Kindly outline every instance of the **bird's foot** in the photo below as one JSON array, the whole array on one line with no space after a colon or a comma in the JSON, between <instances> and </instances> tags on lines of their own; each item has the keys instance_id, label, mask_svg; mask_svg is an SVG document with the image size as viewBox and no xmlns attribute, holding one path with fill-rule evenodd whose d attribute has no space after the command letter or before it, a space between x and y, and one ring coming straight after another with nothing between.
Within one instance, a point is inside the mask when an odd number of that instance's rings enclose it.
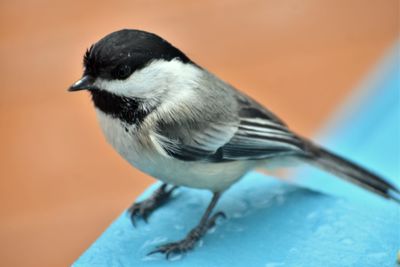
<instances>
[{"instance_id":1,"label":"bird's foot","mask_svg":"<svg viewBox=\"0 0 400 267\"><path fill-rule=\"evenodd\" d=\"M147 223L149 215L156 209L166 203L170 197L172 193L178 186L173 186L171 189L167 190L167 184L162 184L151 196L144 200L133 204L128 210L131 220L132 224L136 227L136 223L137 219L143 219Z\"/></svg>"},{"instance_id":2,"label":"bird's foot","mask_svg":"<svg viewBox=\"0 0 400 267\"><path fill-rule=\"evenodd\" d=\"M207 231L215 225L216 221L219 217L226 218L225 214L222 212L218 212L212 216L207 222L201 223L196 227L189 232L185 238L179 241L165 244L158 247L154 250L147 254L149 255L159 253L165 254L166 258L169 259L171 255L180 254L184 254L188 251L193 249L195 245Z\"/></svg>"}]
</instances>

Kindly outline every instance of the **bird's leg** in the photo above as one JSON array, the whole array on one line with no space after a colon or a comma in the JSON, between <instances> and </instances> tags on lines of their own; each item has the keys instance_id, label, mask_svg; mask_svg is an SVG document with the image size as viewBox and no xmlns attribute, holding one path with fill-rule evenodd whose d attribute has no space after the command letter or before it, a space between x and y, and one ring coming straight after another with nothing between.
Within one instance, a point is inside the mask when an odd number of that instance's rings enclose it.
<instances>
[{"instance_id":1,"label":"bird's leg","mask_svg":"<svg viewBox=\"0 0 400 267\"><path fill-rule=\"evenodd\" d=\"M167 202L170 197L172 193L178 186L173 186L171 189L167 190L168 183L163 183L159 188L155 190L151 196L144 200L133 204L131 206L128 210L133 225L136 226L136 219L141 218L146 222L149 216L153 211Z\"/></svg>"},{"instance_id":2,"label":"bird's leg","mask_svg":"<svg viewBox=\"0 0 400 267\"><path fill-rule=\"evenodd\" d=\"M215 222L218 217L222 217L225 218L225 214L222 212L218 212L214 214L214 215L210 217L211 213L217 202L220 197L221 193L214 193L213 197L210 203L201 219L200 223L194 228L189 232L185 238L179 241L166 244L158 247L153 251L148 254L149 255L156 253L161 253L165 254L167 259L173 254L179 254L187 252L189 250L193 249L195 245L207 231L209 229L215 225Z\"/></svg>"}]
</instances>

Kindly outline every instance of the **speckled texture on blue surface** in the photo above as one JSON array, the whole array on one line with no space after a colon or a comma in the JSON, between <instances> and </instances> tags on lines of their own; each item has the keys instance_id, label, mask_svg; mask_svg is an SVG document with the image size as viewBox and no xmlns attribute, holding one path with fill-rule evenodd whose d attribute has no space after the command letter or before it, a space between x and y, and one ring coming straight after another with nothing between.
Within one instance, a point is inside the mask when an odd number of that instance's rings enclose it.
<instances>
[{"instance_id":1,"label":"speckled texture on blue surface","mask_svg":"<svg viewBox=\"0 0 400 267\"><path fill-rule=\"evenodd\" d=\"M224 210L229 218L221 221L216 228L209 232L196 249L183 257L176 257L167 262L162 255L145 256L157 245L182 238L191 228L197 224L211 197L211 193L205 191L189 189L178 189L173 200L152 215L148 224L141 223L138 228L134 229L126 213L122 214L74 264L74 266L197 266L255 266L270 267L291 266L296 267L331 266L396 267L396 255L400 247L400 205L382 199L321 172L306 167L294 174L296 183L328 194L324 194L287 184L261 174L252 173L248 175L224 194L215 210ZM351 109L347 106L341 117L328 127L330 133L320 134L320 142L332 149L378 171L400 187L400 98L399 91L400 85L398 55L392 56L396 60L388 60L381 69L381 75L371 82L374 90L367 90L367 96L363 95L363 105L355 104ZM149 195L154 186L141 196Z\"/></svg>"}]
</instances>

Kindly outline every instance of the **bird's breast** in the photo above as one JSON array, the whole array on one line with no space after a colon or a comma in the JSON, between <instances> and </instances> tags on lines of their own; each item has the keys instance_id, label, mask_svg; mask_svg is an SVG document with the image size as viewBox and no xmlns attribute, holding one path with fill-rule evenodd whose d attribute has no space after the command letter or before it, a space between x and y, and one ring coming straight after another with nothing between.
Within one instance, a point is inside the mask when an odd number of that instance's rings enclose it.
<instances>
[{"instance_id":1,"label":"bird's breast","mask_svg":"<svg viewBox=\"0 0 400 267\"><path fill-rule=\"evenodd\" d=\"M138 132L139 128L137 124L130 124L125 122L106 113L99 109L96 109L97 117L102 131L106 138L107 142L111 144L116 151L125 159L131 164L143 171L148 172L146 170L150 164L149 161L151 157L146 151L139 140L138 141L139 136L137 132Z\"/></svg>"},{"instance_id":2,"label":"bird's breast","mask_svg":"<svg viewBox=\"0 0 400 267\"><path fill-rule=\"evenodd\" d=\"M192 161L182 161L158 152L150 147L142 145L151 141L150 137L138 132L141 129L135 125L129 125L97 109L97 116L103 132L107 140L114 148L124 158L132 165L142 171L164 182L176 185L186 186L196 188L208 189L214 191L220 191L225 189L242 177L247 171L255 166L256 162L246 161L238 161L219 163ZM139 135L141 139L149 138L146 140L138 140Z\"/></svg>"}]
</instances>

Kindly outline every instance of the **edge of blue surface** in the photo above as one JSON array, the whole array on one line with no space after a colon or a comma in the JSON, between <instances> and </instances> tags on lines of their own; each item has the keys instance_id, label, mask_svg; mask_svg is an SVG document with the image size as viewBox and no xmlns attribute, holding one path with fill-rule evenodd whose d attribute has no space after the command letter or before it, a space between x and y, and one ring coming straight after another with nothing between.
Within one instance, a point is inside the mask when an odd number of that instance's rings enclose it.
<instances>
[{"instance_id":1,"label":"edge of blue surface","mask_svg":"<svg viewBox=\"0 0 400 267\"><path fill-rule=\"evenodd\" d=\"M148 224L141 224L137 229L133 228L125 212L118 218L109 227L72 266L163 266L167 264L178 266L259 266L268 267L291 266L301 267L324 266L371 266L392 267L396 265L396 255L400 247L400 207L396 203L387 201L339 180L329 175L310 168L303 168L294 174L294 182L303 186L290 185L261 174L250 173L226 192L215 210L224 210L229 218L223 221L201 241L198 248L183 257L176 257L167 262L162 255L145 256L156 245L182 238L197 223L211 196L210 192L183 188L177 191L172 201L152 215ZM377 171L399 186L400 169L400 125L400 101L399 92L400 84L398 59L399 43L388 55L370 80L362 86L336 117L318 137L319 142L333 150ZM140 197L148 196L156 186L154 185ZM320 193L302 187L310 188L327 194ZM354 101L361 98L363 103Z\"/></svg>"}]
</instances>

